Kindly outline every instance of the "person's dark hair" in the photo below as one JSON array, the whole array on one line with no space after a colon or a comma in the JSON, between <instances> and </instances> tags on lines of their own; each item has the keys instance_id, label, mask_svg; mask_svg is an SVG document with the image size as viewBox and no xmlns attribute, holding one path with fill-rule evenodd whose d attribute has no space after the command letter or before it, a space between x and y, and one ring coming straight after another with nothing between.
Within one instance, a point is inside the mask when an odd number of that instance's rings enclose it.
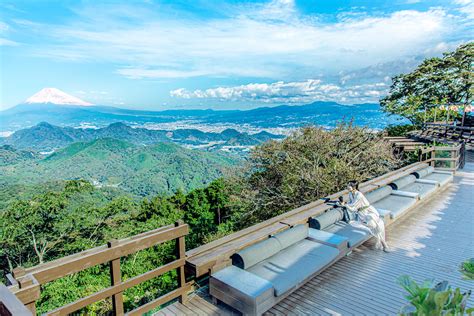
<instances>
[{"instance_id":1,"label":"person's dark hair","mask_svg":"<svg viewBox=\"0 0 474 316\"><path fill-rule=\"evenodd\" d=\"M347 185L352 187L356 189L357 191L359 188L359 182L355 180L350 180L352 181L349 181Z\"/></svg>"}]
</instances>

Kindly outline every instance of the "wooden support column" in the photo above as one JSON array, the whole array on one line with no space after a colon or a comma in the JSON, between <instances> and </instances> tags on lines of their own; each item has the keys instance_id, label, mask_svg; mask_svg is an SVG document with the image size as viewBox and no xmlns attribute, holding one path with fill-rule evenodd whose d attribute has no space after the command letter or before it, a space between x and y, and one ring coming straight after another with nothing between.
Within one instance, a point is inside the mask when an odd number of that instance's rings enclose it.
<instances>
[{"instance_id":1,"label":"wooden support column","mask_svg":"<svg viewBox=\"0 0 474 316\"><path fill-rule=\"evenodd\" d=\"M110 266L111 284L112 286L117 285L121 283L121 275L120 262L120 258L110 261ZM119 316L124 315L123 298L123 293L122 292L112 295L112 304L115 316ZM108 247L111 248L118 244L118 240L112 240L108 242Z\"/></svg>"},{"instance_id":2,"label":"wooden support column","mask_svg":"<svg viewBox=\"0 0 474 316\"><path fill-rule=\"evenodd\" d=\"M33 285L34 284L39 284L36 280L32 275L28 274L29 275L24 275L25 270L23 268L19 268L20 270L13 269L14 276L23 275L18 279L19 289L25 289L25 288ZM32 296L30 298L25 305L26 307L27 308L31 311L32 315L36 315L36 300L39 299L40 293L38 287L38 291L36 297Z\"/></svg>"},{"instance_id":3,"label":"wooden support column","mask_svg":"<svg viewBox=\"0 0 474 316\"><path fill-rule=\"evenodd\" d=\"M176 239L176 255L177 259L184 259L185 257L185 237L183 236ZM177 267L178 287L180 288L184 287L186 285L185 274L185 270L184 265L183 265L178 268ZM183 304L184 306L187 302L187 293L182 293L179 298L179 302ZM177 227L184 224L185 223L181 220L175 222L175 226Z\"/></svg>"}]
</instances>

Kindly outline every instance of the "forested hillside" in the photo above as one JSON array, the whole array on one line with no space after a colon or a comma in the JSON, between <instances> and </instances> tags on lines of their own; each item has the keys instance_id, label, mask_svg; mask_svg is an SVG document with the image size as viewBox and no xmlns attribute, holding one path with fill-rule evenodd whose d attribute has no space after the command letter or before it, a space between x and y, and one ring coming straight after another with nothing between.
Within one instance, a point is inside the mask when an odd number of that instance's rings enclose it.
<instances>
[{"instance_id":1,"label":"forested hillside","mask_svg":"<svg viewBox=\"0 0 474 316\"><path fill-rule=\"evenodd\" d=\"M110 138L105 138L87 142L78 142L68 146L44 158L40 158L33 152L18 150L10 146L0 147L0 189L13 185L38 184L49 181L61 180L84 179L99 187L115 187L137 196L146 196L160 194L170 194L178 190L188 191L205 185L224 174L225 170L238 164L240 160L228 155L192 150L170 143L160 143L148 146L138 145Z\"/></svg>"}]
</instances>

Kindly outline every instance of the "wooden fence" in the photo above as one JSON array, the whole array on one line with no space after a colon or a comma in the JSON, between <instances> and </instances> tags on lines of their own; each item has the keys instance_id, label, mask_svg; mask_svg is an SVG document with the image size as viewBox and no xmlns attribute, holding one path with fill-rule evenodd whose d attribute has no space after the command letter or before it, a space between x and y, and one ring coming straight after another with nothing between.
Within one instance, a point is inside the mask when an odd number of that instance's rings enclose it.
<instances>
[{"instance_id":1,"label":"wooden fence","mask_svg":"<svg viewBox=\"0 0 474 316\"><path fill-rule=\"evenodd\" d=\"M178 288L158 298L127 313L127 315L140 315L172 300L178 298L182 304L186 302L187 293L192 287L185 282L184 266L185 262L185 237L189 231L188 225L180 221L172 225L163 227L121 240L114 240L103 246L98 247L29 268L17 268L13 270L13 275L7 275L11 285L7 289L15 295L2 295L0 305L5 311L6 315L10 314L15 315L13 308L19 308L23 303L34 316L36 312L35 302L40 298L41 285L84 270L93 266L109 263L110 268L111 286L81 299L46 313L48 315L65 315L73 313L91 304L111 297L114 315L124 315L123 294L125 290L175 269L178 275ZM120 258L168 241L176 241L175 250L176 259L169 263L142 274L123 281L121 277Z\"/></svg>"},{"instance_id":2,"label":"wooden fence","mask_svg":"<svg viewBox=\"0 0 474 316\"><path fill-rule=\"evenodd\" d=\"M465 144L461 142L461 144L449 146L432 146L424 148L419 148L419 160L425 162L438 169L450 171L455 171L459 169L464 167L465 161Z\"/></svg>"}]
</instances>

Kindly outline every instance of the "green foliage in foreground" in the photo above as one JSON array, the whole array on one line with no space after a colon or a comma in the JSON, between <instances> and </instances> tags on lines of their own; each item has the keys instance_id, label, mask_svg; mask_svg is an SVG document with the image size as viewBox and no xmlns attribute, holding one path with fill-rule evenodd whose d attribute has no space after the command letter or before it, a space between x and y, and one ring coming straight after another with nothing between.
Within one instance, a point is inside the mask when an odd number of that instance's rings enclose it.
<instances>
[{"instance_id":1,"label":"green foliage in foreground","mask_svg":"<svg viewBox=\"0 0 474 316\"><path fill-rule=\"evenodd\" d=\"M170 224L181 218L190 226L190 233L186 239L186 249L191 249L271 217L343 189L348 181L354 179L362 181L379 175L398 167L401 163L392 157L390 146L376 134L366 129L346 124L342 124L330 132L320 128L310 127L299 130L283 141L271 141L255 149L246 167L231 177L215 180L205 187L185 192L179 190L171 195L159 195L139 200L106 187L97 187L85 180L72 180L35 193L33 188L6 203L5 210L0 212L0 268L3 274L18 266L28 267L85 250L103 244L112 239L124 238ZM84 271L47 284L42 288L42 296L37 307L39 312L48 311L109 286L109 272L106 266L91 267ZM143 273L173 260L173 245L165 244L123 258L121 263L124 280ZM129 310L167 292L176 286L175 274L168 274L124 292L125 308ZM110 300L90 305L82 313L87 314L105 314L110 308ZM83 151L73 151L77 154L61 152L50 160L61 162L63 155L74 156Z\"/></svg>"},{"instance_id":2,"label":"green foliage in foreground","mask_svg":"<svg viewBox=\"0 0 474 316\"><path fill-rule=\"evenodd\" d=\"M424 60L412 73L398 75L392 78L392 83L388 95L380 100L381 107L386 112L403 116L410 120L413 124L418 125L425 121L433 121L436 114L438 121L447 116L446 110L440 110L438 105L445 104L472 104L474 89L473 90L474 77L474 73L472 69L474 62L474 42L460 45L455 51L446 53L440 58L432 58ZM460 116L455 112L451 110L449 114L451 119Z\"/></svg>"},{"instance_id":3,"label":"green foliage in foreground","mask_svg":"<svg viewBox=\"0 0 474 316\"><path fill-rule=\"evenodd\" d=\"M460 272L463 274L465 279L470 280L474 280L474 258L470 258L462 263L460 268Z\"/></svg>"},{"instance_id":4,"label":"green foliage in foreground","mask_svg":"<svg viewBox=\"0 0 474 316\"><path fill-rule=\"evenodd\" d=\"M401 286L405 289L408 294L406 297L409 300L410 304L402 308L400 315L434 316L437 315L462 315L474 313L474 308L467 308L467 301L471 295L471 291L462 294L459 288L453 289L449 286L447 280L434 285L433 281L426 281L420 285L418 284L408 276L401 276L398 281Z\"/></svg>"}]
</instances>

